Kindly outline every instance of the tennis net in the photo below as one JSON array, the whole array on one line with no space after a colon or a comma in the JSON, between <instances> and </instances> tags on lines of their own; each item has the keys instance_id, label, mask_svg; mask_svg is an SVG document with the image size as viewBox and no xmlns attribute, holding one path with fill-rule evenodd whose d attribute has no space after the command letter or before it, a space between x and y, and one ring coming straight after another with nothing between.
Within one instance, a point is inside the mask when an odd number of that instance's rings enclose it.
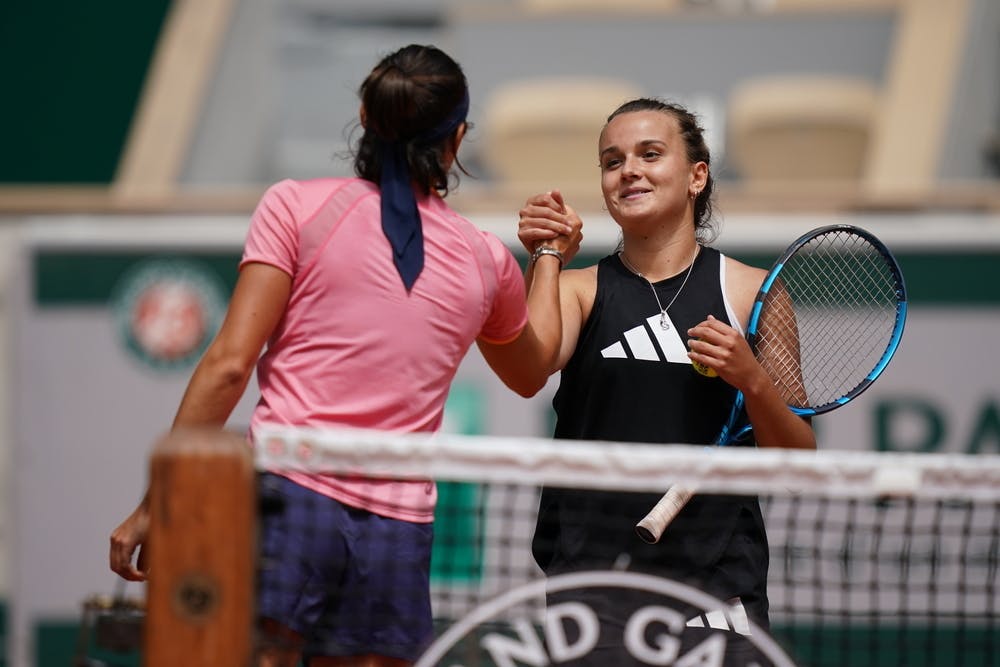
<instances>
[{"instance_id":1,"label":"tennis net","mask_svg":"<svg viewBox=\"0 0 1000 667\"><path fill-rule=\"evenodd\" d=\"M588 664L582 656L594 646L590 611L577 605L564 606L556 624L545 620L555 600L588 601L643 589L643 603L627 609L632 618L622 618L624 653L635 664L711 664L726 651L705 639L705 628L735 631L746 619L732 611L731 600L708 599L687 580L663 584L631 566L630 555L659 547L667 559L676 553L670 544L643 546L630 532L641 513L629 523L610 511L608 526L592 526L592 535L606 530L609 545L632 544L599 572L585 567L546 578L531 555L541 487L584 490L587 498L639 508L677 481L698 488L700 494L758 498L767 533L769 632L750 621L756 653L743 664L790 664L814 667L841 665L1000 665L997 574L1000 551L1000 457L832 451L761 450L449 435L400 436L382 433L322 431L276 428L260 435L256 457L259 468L435 479L439 484L431 585L438 640L425 655L424 665L513 665ZM684 628L702 627L685 645L672 615L656 616L658 608L683 609ZM678 532L665 534L664 541L689 539ZM589 590L586 594L560 598L558 592ZM602 519L600 511L585 515L590 522Z\"/></svg>"},{"instance_id":2,"label":"tennis net","mask_svg":"<svg viewBox=\"0 0 1000 667\"><path fill-rule=\"evenodd\" d=\"M385 476L425 476L440 481L432 575L434 611L442 630L476 622L463 636L449 635L446 642L463 646L460 663L454 660L456 646L437 646L426 664L471 664L558 664L550 654L544 660L523 619L544 624L545 588L553 589L531 556L541 486L591 490L599 494L658 494L677 481L693 485L704 494L757 495L765 522L769 548L770 636L793 665L1000 665L997 572L1000 544L1000 459L992 456L929 455L842 451L761 450L458 436L394 436L381 433L333 432L275 429L259 439L258 466ZM663 664L668 652L641 651L638 664ZM563 637L558 648L566 655L584 650ZM630 571L627 556L610 568L621 576ZM620 524L596 528L612 534L633 529ZM637 640L639 648L654 645L648 636ZM476 610L492 601L490 616ZM643 586L619 581L616 586Z\"/></svg>"}]
</instances>

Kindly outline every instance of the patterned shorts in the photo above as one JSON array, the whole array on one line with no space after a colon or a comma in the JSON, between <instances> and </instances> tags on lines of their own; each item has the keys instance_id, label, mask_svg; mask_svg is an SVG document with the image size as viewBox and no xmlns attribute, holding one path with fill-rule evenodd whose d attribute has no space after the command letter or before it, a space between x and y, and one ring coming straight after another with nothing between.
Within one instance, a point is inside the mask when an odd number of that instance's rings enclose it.
<instances>
[{"instance_id":1,"label":"patterned shorts","mask_svg":"<svg viewBox=\"0 0 1000 667\"><path fill-rule=\"evenodd\" d=\"M316 493L277 475L262 474L260 492L263 509L260 528L261 565L258 575L258 616L280 622L306 638L305 656L350 656L370 653L414 661L433 638L429 586L429 575L433 525L413 523L379 516Z\"/></svg>"}]
</instances>

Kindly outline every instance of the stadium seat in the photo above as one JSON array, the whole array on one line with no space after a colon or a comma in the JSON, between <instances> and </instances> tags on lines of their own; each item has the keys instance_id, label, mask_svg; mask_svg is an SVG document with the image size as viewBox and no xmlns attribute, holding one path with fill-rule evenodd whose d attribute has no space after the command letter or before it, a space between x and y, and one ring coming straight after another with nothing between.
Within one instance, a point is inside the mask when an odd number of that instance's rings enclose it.
<instances>
[{"instance_id":1,"label":"stadium seat","mask_svg":"<svg viewBox=\"0 0 1000 667\"><path fill-rule=\"evenodd\" d=\"M769 77L747 81L732 92L727 106L728 160L740 178L747 184L783 182L858 182L864 175L866 160L877 117L878 94L873 84L859 79L826 77Z\"/></svg>"},{"instance_id":2,"label":"stadium seat","mask_svg":"<svg viewBox=\"0 0 1000 667\"><path fill-rule=\"evenodd\" d=\"M553 188L571 189L579 187L598 192L599 182L597 147L598 135L609 114L622 103L643 94L639 85L614 79L570 78L541 78L518 80L498 87L487 100L481 124L481 159L497 187L530 191Z\"/></svg>"}]
</instances>

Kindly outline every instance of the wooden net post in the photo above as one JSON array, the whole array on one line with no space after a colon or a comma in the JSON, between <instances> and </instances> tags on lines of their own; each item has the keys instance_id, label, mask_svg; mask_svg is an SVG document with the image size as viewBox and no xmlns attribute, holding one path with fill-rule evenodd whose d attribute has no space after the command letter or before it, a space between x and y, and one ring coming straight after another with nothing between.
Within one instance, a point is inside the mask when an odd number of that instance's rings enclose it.
<instances>
[{"instance_id":1,"label":"wooden net post","mask_svg":"<svg viewBox=\"0 0 1000 667\"><path fill-rule=\"evenodd\" d=\"M254 608L254 580L256 557L256 491L252 456L246 440L234 434L220 431L193 430L172 432L159 441L152 455L150 485L150 529L146 547L149 570L144 656L144 667L246 667L251 664Z\"/></svg>"}]
</instances>

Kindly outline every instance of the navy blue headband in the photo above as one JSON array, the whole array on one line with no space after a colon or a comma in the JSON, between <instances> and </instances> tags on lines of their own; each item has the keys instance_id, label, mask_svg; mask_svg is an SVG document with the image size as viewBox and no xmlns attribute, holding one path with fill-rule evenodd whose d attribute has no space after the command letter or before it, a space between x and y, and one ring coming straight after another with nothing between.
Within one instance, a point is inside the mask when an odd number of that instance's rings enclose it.
<instances>
[{"instance_id":1,"label":"navy blue headband","mask_svg":"<svg viewBox=\"0 0 1000 667\"><path fill-rule=\"evenodd\" d=\"M405 145L397 141L385 141L380 139L381 167L380 189L381 195L381 222L383 231L392 246L394 262L407 290L411 289L424 265L424 250L422 228L405 152ZM434 143L451 136L468 115L469 97L467 91L462 100L445 119L432 128L411 139L420 143Z\"/></svg>"}]
</instances>

